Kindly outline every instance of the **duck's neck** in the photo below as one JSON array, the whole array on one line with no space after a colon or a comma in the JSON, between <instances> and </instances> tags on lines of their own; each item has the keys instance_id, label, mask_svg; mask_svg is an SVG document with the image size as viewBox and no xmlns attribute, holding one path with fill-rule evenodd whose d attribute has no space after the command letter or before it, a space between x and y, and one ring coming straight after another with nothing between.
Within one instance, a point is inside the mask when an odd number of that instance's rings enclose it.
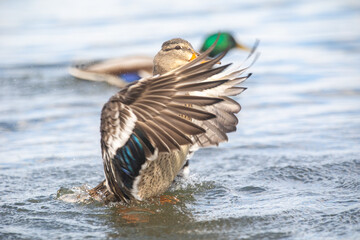
<instances>
[{"instance_id":1,"label":"duck's neck","mask_svg":"<svg viewBox=\"0 0 360 240\"><path fill-rule=\"evenodd\" d=\"M153 66L153 75L157 75L157 74L161 75L173 70L190 62L183 59L178 58L175 56L167 54L165 54L161 52L160 52L154 57Z\"/></svg>"}]
</instances>

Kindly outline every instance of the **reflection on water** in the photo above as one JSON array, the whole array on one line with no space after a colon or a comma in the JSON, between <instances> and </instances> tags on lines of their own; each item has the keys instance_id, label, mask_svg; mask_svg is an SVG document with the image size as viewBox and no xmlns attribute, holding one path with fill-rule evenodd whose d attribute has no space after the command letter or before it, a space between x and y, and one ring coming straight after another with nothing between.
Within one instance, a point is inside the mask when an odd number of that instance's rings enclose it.
<instances>
[{"instance_id":1,"label":"reflection on water","mask_svg":"<svg viewBox=\"0 0 360 240\"><path fill-rule=\"evenodd\" d=\"M101 238L141 239L145 238L184 239L360 239L360 233L360 103L360 31L355 30L360 18L360 4L354 1L255 1L198 2L184 1L173 3L162 1L151 2L97 1L15 1L0 1L0 176L0 239L68 239ZM190 164L191 172L189 179L180 179L161 197L128 206L113 204L106 206L91 199L86 192L104 178L99 143L99 117L102 106L118 89L104 84L77 80L68 76L67 68L75 60L91 60L137 54L155 55L164 40L179 36L187 39L198 49L205 35L220 30L231 30L244 44L251 45L256 38L260 39L261 57L252 68L253 76L243 85L249 89L237 98L244 108L239 114L238 131L229 135L230 141L217 147L197 151ZM229 54L223 62L239 62L247 55L236 51Z\"/></svg>"}]
</instances>

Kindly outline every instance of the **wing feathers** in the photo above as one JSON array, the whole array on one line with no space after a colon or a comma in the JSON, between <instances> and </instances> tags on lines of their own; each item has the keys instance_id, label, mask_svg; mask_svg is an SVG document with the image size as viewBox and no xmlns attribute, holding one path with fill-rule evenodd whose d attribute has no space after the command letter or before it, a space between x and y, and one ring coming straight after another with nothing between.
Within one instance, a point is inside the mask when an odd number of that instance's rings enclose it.
<instances>
[{"instance_id":1,"label":"wing feathers","mask_svg":"<svg viewBox=\"0 0 360 240\"><path fill-rule=\"evenodd\" d=\"M202 71L210 68L211 70L211 67L220 62L221 59L226 55L227 51L222 52L220 55L213 59L209 61L206 61L206 62L199 65L193 66L183 70L183 74L189 74L195 72L200 72Z\"/></svg>"},{"instance_id":2,"label":"wing feathers","mask_svg":"<svg viewBox=\"0 0 360 240\"><path fill-rule=\"evenodd\" d=\"M167 110L163 112L163 119L169 122L178 127L185 133L189 135L194 135L202 133L206 132L205 131L203 128L197 125L191 121L185 119Z\"/></svg>"},{"instance_id":3,"label":"wing feathers","mask_svg":"<svg viewBox=\"0 0 360 240\"><path fill-rule=\"evenodd\" d=\"M191 118L193 118L199 120L206 120L217 117L212 113L210 113L205 111L190 107L187 107L183 105L177 104L170 104L169 106L168 104L168 109L178 114L182 114L186 115Z\"/></svg>"},{"instance_id":4,"label":"wing feathers","mask_svg":"<svg viewBox=\"0 0 360 240\"><path fill-rule=\"evenodd\" d=\"M173 97L173 100L178 103L187 104L191 104L199 106L203 106L212 105L219 102L220 102L224 100L220 98L210 97L199 96L181 95L177 95Z\"/></svg>"},{"instance_id":5,"label":"wing feathers","mask_svg":"<svg viewBox=\"0 0 360 240\"><path fill-rule=\"evenodd\" d=\"M178 142L169 134L156 124L152 121L150 121L146 123L155 130L159 137L161 137L164 142L168 145L169 149L173 150L177 149L180 150L180 146Z\"/></svg>"},{"instance_id":6,"label":"wing feathers","mask_svg":"<svg viewBox=\"0 0 360 240\"><path fill-rule=\"evenodd\" d=\"M223 92L222 96L234 96L238 95L247 89L243 87L232 87L227 89Z\"/></svg>"},{"instance_id":7,"label":"wing feathers","mask_svg":"<svg viewBox=\"0 0 360 240\"><path fill-rule=\"evenodd\" d=\"M142 122L146 121L146 119L151 119L152 117L153 116L144 109L140 107L142 106L132 106L132 108L136 114L138 118L138 120Z\"/></svg>"},{"instance_id":8,"label":"wing feathers","mask_svg":"<svg viewBox=\"0 0 360 240\"><path fill-rule=\"evenodd\" d=\"M164 128L164 130L168 131L179 144L180 145L192 144L193 143L191 139L189 137L176 127L170 123L160 118L156 118L154 119L156 123L161 124L162 128Z\"/></svg>"},{"instance_id":9,"label":"wing feathers","mask_svg":"<svg viewBox=\"0 0 360 240\"><path fill-rule=\"evenodd\" d=\"M232 99L228 97L224 96L222 97L223 101L216 104L216 108L221 109L228 112L234 113L238 113L241 109L241 107L239 103Z\"/></svg>"},{"instance_id":10,"label":"wing feathers","mask_svg":"<svg viewBox=\"0 0 360 240\"><path fill-rule=\"evenodd\" d=\"M206 79L223 71L232 64L228 64L226 65L208 70L204 72L198 72L191 75L189 75L180 79L180 81L182 84L187 83L192 83L206 80ZM204 64L206 64L205 62Z\"/></svg>"},{"instance_id":11,"label":"wing feathers","mask_svg":"<svg viewBox=\"0 0 360 240\"><path fill-rule=\"evenodd\" d=\"M155 109L156 113L150 115L159 115L159 112L156 111L160 111L165 108L166 108L166 105L158 100L161 100L159 99L155 100L151 99L142 99L138 101L133 105L141 104L144 105L151 106L152 109Z\"/></svg>"},{"instance_id":12,"label":"wing feathers","mask_svg":"<svg viewBox=\"0 0 360 240\"><path fill-rule=\"evenodd\" d=\"M173 96L176 92L176 90L174 89L159 89L151 90L151 91L147 89L145 90L148 96L146 97L154 97L156 96L169 97Z\"/></svg>"},{"instance_id":13,"label":"wing feathers","mask_svg":"<svg viewBox=\"0 0 360 240\"><path fill-rule=\"evenodd\" d=\"M176 88L177 90L182 91L190 92L195 91L201 91L217 87L229 81L229 80L226 79L224 80L210 81L197 83L187 84L181 85Z\"/></svg>"},{"instance_id":14,"label":"wing feathers","mask_svg":"<svg viewBox=\"0 0 360 240\"><path fill-rule=\"evenodd\" d=\"M224 56L226 51L210 61L202 62L208 55L212 48L210 48L194 60L179 68L163 75L140 80L130 85L113 97L111 101L118 101L129 107L125 111L131 110L137 120L136 125L145 133L151 144L161 152L168 152L174 149L179 149L181 145L190 144L197 144L201 146L213 145L223 141L227 141L226 133L235 131L238 120L234 114L240 111L241 107L237 102L227 96L237 96L247 88L237 86L252 75L240 76L247 68L231 70L227 69L231 64L214 67ZM127 113L121 117L122 111L112 105L108 107L108 112L103 114L102 122L117 129L106 129L113 137L125 130L130 131L126 119Z\"/></svg>"},{"instance_id":15,"label":"wing feathers","mask_svg":"<svg viewBox=\"0 0 360 240\"><path fill-rule=\"evenodd\" d=\"M167 143L164 142L163 138L158 135L160 133L155 132L151 127L150 128L151 122L148 122L148 124L141 122L136 123L146 132L148 136L152 141L153 143L151 144L155 146L162 152L170 152L170 148L169 148Z\"/></svg>"}]
</instances>

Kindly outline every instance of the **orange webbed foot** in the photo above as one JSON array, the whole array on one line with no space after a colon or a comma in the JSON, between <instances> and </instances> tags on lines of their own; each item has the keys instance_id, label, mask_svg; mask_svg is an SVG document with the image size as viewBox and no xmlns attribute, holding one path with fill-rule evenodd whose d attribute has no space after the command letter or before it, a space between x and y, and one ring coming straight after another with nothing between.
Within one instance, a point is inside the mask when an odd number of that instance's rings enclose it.
<instances>
[{"instance_id":1,"label":"orange webbed foot","mask_svg":"<svg viewBox=\"0 0 360 240\"><path fill-rule=\"evenodd\" d=\"M181 201L177 198L173 196L167 195L161 195L160 198L160 204L165 205L163 204L169 203L174 205L179 202Z\"/></svg>"}]
</instances>

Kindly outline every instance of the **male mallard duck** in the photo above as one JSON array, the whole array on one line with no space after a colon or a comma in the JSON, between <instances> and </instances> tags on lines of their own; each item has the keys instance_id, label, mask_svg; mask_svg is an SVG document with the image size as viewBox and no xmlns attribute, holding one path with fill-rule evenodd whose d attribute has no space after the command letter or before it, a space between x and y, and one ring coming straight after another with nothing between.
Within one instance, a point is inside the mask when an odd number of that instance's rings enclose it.
<instances>
[{"instance_id":1,"label":"male mallard duck","mask_svg":"<svg viewBox=\"0 0 360 240\"><path fill-rule=\"evenodd\" d=\"M154 58L154 68L153 77L144 78L128 85L113 96L109 100L103 107L101 115L101 146L106 180L90 191L90 195L98 199L98 197L106 201L119 201L128 202L132 200L143 200L164 193L185 165L191 153L200 147L212 146L228 140L227 133L235 131L238 121L235 115L241 108L239 104L227 96L234 96L243 92L245 88L237 86L251 75L240 76L246 69L236 69L232 71L226 71L230 64L214 67L224 57L225 52L213 59L207 60L208 55L213 49L217 42L199 56L188 41L178 38L163 42L161 49Z\"/></svg>"},{"instance_id":2,"label":"male mallard duck","mask_svg":"<svg viewBox=\"0 0 360 240\"><path fill-rule=\"evenodd\" d=\"M219 37L218 41L214 49L210 52L209 57L214 57L223 52L229 49L233 49L236 48L241 49L246 51L250 51L251 49L237 42L230 32L222 32L219 34L217 33L207 36L203 43L203 44L200 51L203 52L205 51L213 45L217 38L218 37Z\"/></svg>"},{"instance_id":3,"label":"male mallard duck","mask_svg":"<svg viewBox=\"0 0 360 240\"><path fill-rule=\"evenodd\" d=\"M122 88L128 84L141 78L151 76L153 67L153 58L146 56L129 56L125 57L84 64L78 64L69 69L69 73L73 76L80 79L95 81L103 81L115 86ZM251 50L243 45L236 42L235 38L228 32L223 32L219 34L219 41L209 56L213 57L229 49L236 48L248 51ZM201 52L206 51L215 41L218 34L211 34L205 39L201 48Z\"/></svg>"}]
</instances>

